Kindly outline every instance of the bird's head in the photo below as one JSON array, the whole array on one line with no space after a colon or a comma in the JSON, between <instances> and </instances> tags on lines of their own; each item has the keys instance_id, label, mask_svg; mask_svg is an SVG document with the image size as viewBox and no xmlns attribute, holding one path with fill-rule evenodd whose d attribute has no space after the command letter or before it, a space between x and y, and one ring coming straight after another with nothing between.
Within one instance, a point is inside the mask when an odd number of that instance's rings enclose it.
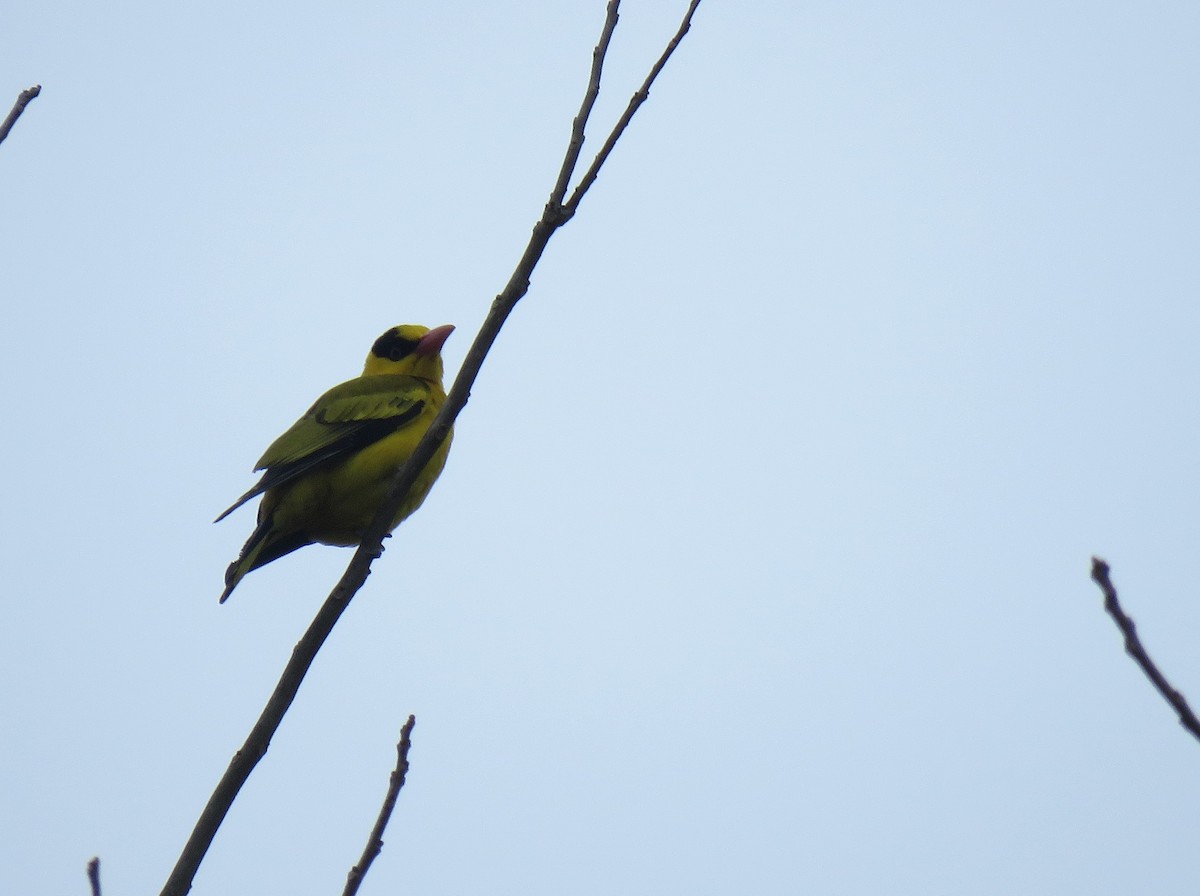
<instances>
[{"instance_id":1,"label":"bird's head","mask_svg":"<svg viewBox=\"0 0 1200 896\"><path fill-rule=\"evenodd\" d=\"M418 325L402 325L390 329L376 340L364 365L363 375L402 374L418 377L440 383L443 376L443 364L440 354L441 347L454 329L454 325L445 325L432 329Z\"/></svg>"}]
</instances>

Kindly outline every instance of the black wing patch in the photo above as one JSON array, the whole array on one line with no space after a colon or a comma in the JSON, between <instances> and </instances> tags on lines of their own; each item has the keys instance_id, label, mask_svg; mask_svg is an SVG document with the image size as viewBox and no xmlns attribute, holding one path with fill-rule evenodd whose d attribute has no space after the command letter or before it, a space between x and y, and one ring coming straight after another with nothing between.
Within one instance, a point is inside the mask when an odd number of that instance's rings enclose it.
<instances>
[{"instance_id":1,"label":"black wing patch","mask_svg":"<svg viewBox=\"0 0 1200 896\"><path fill-rule=\"evenodd\" d=\"M219 522L246 502L270 489L287 484L323 466L330 464L361 450L391 434L416 419L424 408L424 401L416 401L402 414L390 418L359 421L352 423L337 423L332 425L343 430L328 443L312 453L293 461L269 467L257 483L213 522Z\"/></svg>"}]
</instances>

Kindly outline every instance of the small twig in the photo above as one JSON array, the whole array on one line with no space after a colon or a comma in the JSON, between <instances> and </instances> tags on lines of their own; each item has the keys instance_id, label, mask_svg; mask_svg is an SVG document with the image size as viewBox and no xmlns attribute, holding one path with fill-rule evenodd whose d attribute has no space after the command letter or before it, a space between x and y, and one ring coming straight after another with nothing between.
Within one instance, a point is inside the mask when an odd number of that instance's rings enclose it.
<instances>
[{"instance_id":1,"label":"small twig","mask_svg":"<svg viewBox=\"0 0 1200 896\"><path fill-rule=\"evenodd\" d=\"M4 141L12 127L23 112L28 103L40 94L41 86L37 85L20 92L14 105L0 126L0 142Z\"/></svg>"},{"instance_id":2,"label":"small twig","mask_svg":"<svg viewBox=\"0 0 1200 896\"><path fill-rule=\"evenodd\" d=\"M648 98L650 88L665 65L679 44L690 29L692 18L701 0L692 0L676 33L638 91L632 96L624 113L618 121L588 170L584 175L564 207L567 215L573 215L584 195L595 180L600 170L639 107Z\"/></svg>"},{"instance_id":3,"label":"small twig","mask_svg":"<svg viewBox=\"0 0 1200 896\"><path fill-rule=\"evenodd\" d=\"M1109 613L1124 636L1126 652L1132 657L1163 697L1178 714L1180 724L1198 739L1200 739L1200 722L1182 695L1172 687L1145 650L1137 634L1134 621L1124 613L1119 603L1117 593L1109 575L1110 569L1107 563L1099 558L1093 556L1091 577L1098 584L1105 596L1105 610Z\"/></svg>"},{"instance_id":4,"label":"small twig","mask_svg":"<svg viewBox=\"0 0 1200 896\"><path fill-rule=\"evenodd\" d=\"M411 735L415 722L415 717L411 714L402 728L400 739L397 745L397 763L390 776L389 786L374 827L358 863L350 870L343 896L354 896L357 892L362 880L376 857L381 853L384 844L382 838L394 808L400 790L404 784L409 767L408 754L411 743Z\"/></svg>"},{"instance_id":5,"label":"small twig","mask_svg":"<svg viewBox=\"0 0 1200 896\"><path fill-rule=\"evenodd\" d=\"M550 202L556 205L561 205L581 153L585 138L585 127L599 93L603 64L611 39L619 18L619 0L610 0L606 12L606 18L599 41L593 52L593 60L588 85L579 112L573 121L570 142L556 183L551 193Z\"/></svg>"},{"instance_id":6,"label":"small twig","mask_svg":"<svg viewBox=\"0 0 1200 896\"><path fill-rule=\"evenodd\" d=\"M100 861L98 857L94 857L87 863L87 874L91 889L92 896L101 896L100 874L99 873Z\"/></svg>"}]
</instances>

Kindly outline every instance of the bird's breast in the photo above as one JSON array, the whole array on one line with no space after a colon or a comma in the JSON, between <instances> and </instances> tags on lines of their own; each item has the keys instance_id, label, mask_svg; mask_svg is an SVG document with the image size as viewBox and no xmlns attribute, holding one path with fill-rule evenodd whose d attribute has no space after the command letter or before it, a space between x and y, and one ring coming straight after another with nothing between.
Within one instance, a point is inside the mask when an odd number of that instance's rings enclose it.
<instances>
[{"instance_id":1,"label":"bird's breast","mask_svg":"<svg viewBox=\"0 0 1200 896\"><path fill-rule=\"evenodd\" d=\"M305 531L316 541L326 544L347 546L357 544L385 499L394 476L411 455L428 426L412 426L399 430L322 471L317 471L294 485L287 496L281 496L279 507L295 517L289 524ZM452 432L443 442L414 482L391 525L389 531L418 508L427 495L445 463L452 436Z\"/></svg>"}]
</instances>

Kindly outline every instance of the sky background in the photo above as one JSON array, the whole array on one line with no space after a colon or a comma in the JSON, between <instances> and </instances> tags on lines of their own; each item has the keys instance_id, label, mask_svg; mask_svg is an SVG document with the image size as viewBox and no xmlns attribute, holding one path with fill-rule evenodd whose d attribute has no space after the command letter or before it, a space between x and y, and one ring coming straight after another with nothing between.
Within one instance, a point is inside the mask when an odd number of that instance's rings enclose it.
<instances>
[{"instance_id":1,"label":"sky background","mask_svg":"<svg viewBox=\"0 0 1200 896\"><path fill-rule=\"evenodd\" d=\"M1192 2L703 2L689 34L571 224L555 237L476 383L445 472L422 511L402 527L325 647L197 876L193 893L338 893L375 820L405 716L416 713L411 775L363 894L1193 894L1200 823L1200 749L1127 657L1088 572L1091 555L1103 555L1148 647L1177 687L1200 703L1200 592L1195 561L1200 470L1200 222L1200 6ZM516 262L554 181L603 18L603 2L91 4L10 2L0 14L0 106L36 82L44 88L0 149L0 291L4 297L5 620L0 630L0 893L85 894L84 863L99 854L106 894L157 893L217 780L259 713L294 645L351 555L315 546L254 573L219 607L223 571L254 525L251 508L210 524L249 485L260 452L327 387L356 375L374 338L396 323L458 324L444 354L452 372ZM585 153L593 152L679 22L685 2L626 0Z\"/></svg>"}]
</instances>

